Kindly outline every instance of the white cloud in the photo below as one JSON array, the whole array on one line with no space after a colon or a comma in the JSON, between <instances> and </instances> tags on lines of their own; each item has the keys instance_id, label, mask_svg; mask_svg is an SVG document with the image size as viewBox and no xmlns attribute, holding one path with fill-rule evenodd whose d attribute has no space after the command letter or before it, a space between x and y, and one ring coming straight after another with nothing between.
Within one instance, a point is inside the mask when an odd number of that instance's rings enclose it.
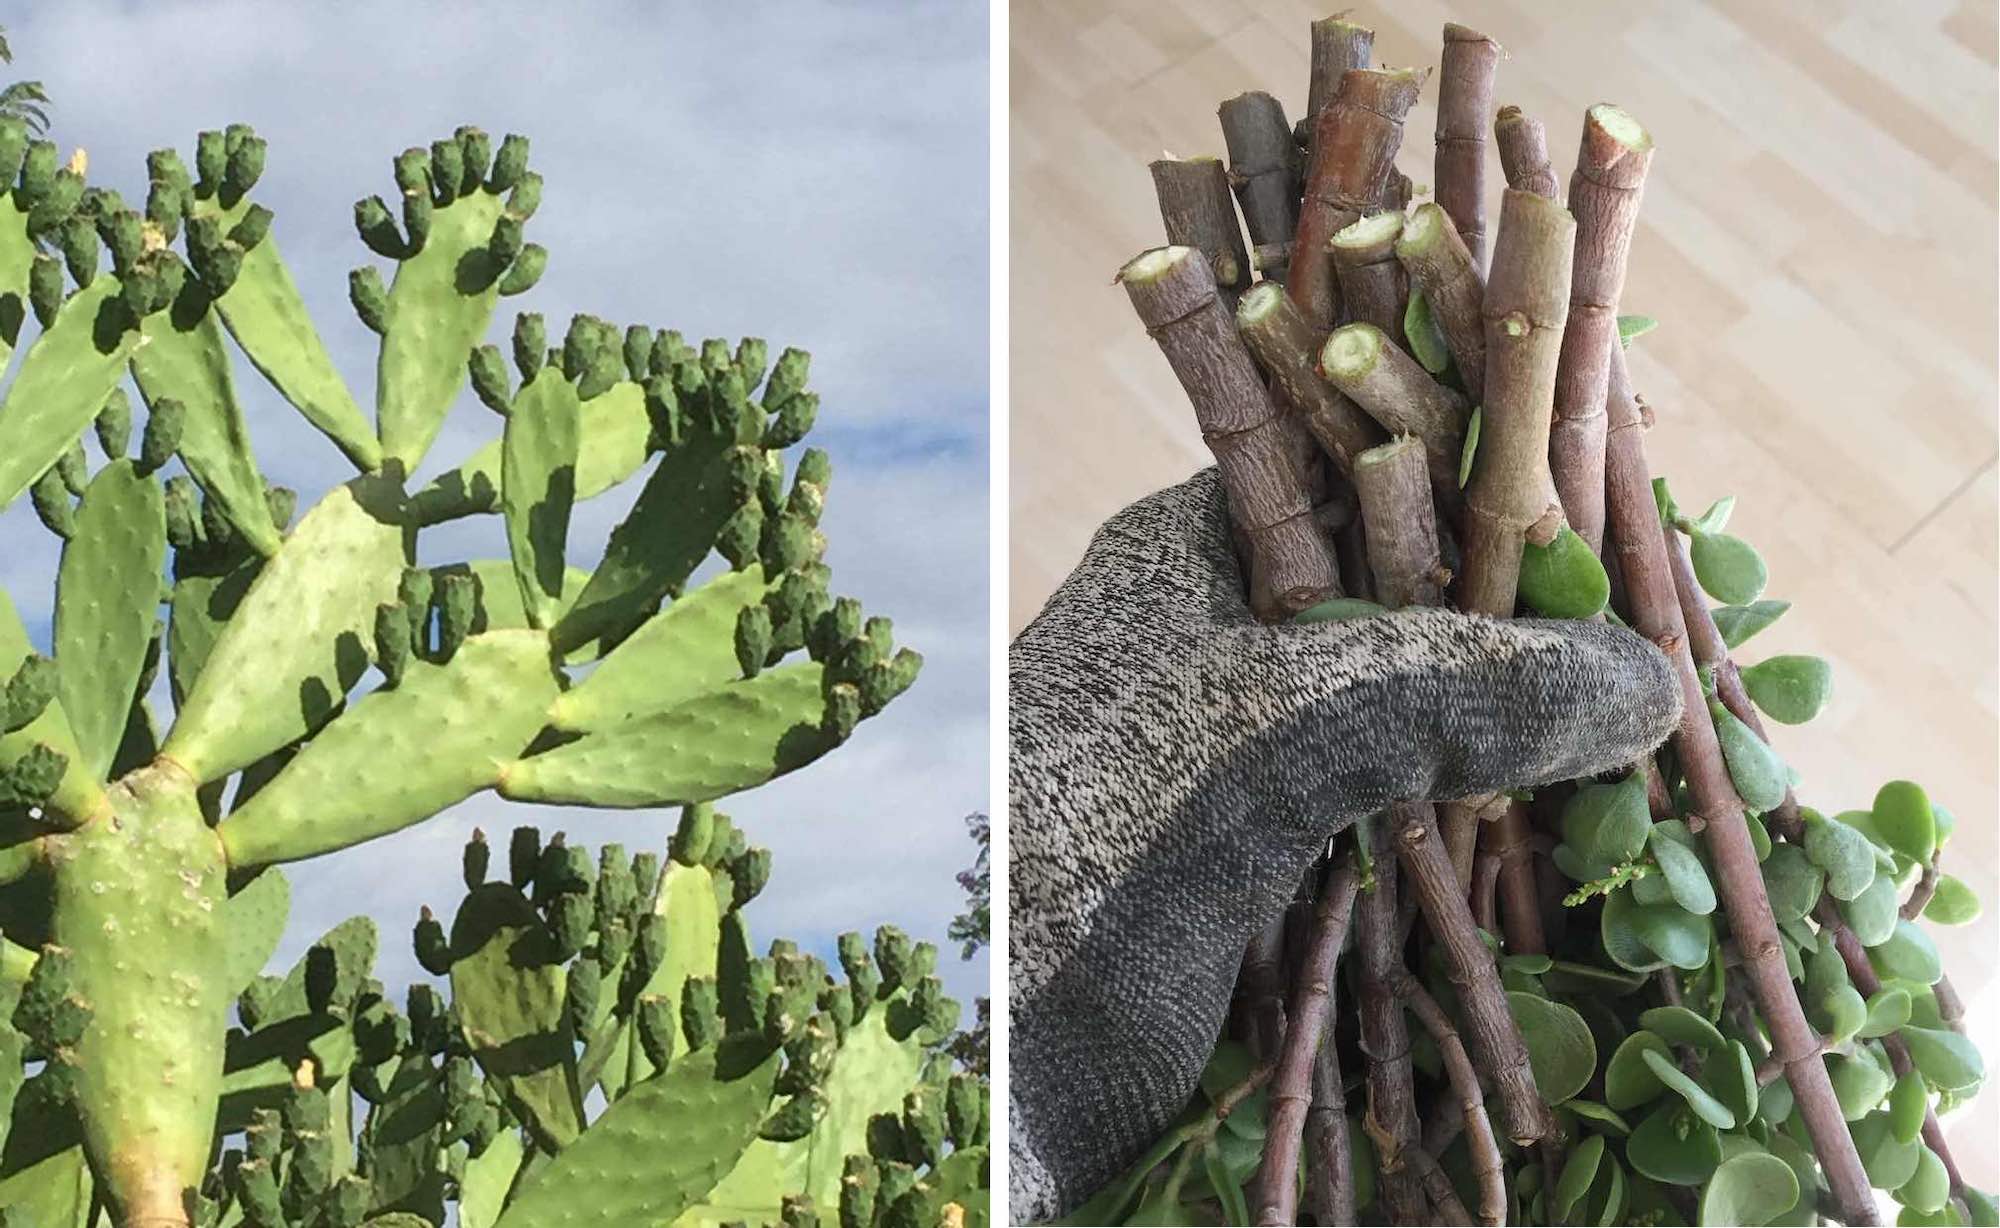
<instances>
[{"instance_id":1,"label":"white cloud","mask_svg":"<svg viewBox=\"0 0 2000 1228\"><path fill-rule=\"evenodd\" d=\"M938 940L960 900L952 874L972 858L959 818L986 805L986 22L982 5L853 4L669 6L268 5L64 3L25 10L8 28L19 76L41 77L55 100L56 140L90 150L92 181L143 198L145 151L169 144L189 155L196 130L248 121L272 144L258 198L277 211L275 233L331 351L364 405L372 401L374 342L346 305L346 271L371 258L352 231L352 201L391 189L390 157L466 123L529 134L548 190L528 236L551 249L550 271L532 294L508 303L491 336L503 343L514 309L545 311L557 335L572 310L678 328L691 338L752 333L810 349L837 476L827 518L837 588L896 618L899 634L929 658L919 685L830 759L726 807L777 857L772 885L753 907L758 934L814 941L887 920ZM375 915L386 933L381 975L395 983L415 973L406 935L419 903L448 907L458 899L458 846L475 823L498 835L526 820L584 841L662 847L672 816L528 810L480 797L421 829L293 871L296 910L280 957L295 958L318 932L355 910ZM266 475L314 496L344 471L339 456L241 362L236 372ZM45 644L57 550L23 501L0 516L0 580ZM452 463L494 434L496 421L467 396L434 449L430 469ZM589 562L625 504L616 494L580 511L571 541L579 562ZM505 547L491 522L441 533L431 545L495 555ZM984 991L984 966L945 961L948 985L962 1000Z\"/></svg>"}]
</instances>

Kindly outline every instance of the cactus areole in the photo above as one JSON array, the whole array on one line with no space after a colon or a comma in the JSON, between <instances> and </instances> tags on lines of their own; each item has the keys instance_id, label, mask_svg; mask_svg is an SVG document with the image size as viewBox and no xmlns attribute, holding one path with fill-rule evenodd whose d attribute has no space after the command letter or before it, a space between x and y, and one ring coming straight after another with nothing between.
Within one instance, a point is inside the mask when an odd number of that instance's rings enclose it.
<instances>
[{"instance_id":1,"label":"cactus areole","mask_svg":"<svg viewBox=\"0 0 2000 1228\"><path fill-rule=\"evenodd\" d=\"M260 1069L282 1072L287 1139L344 1138L347 1094L311 1096L355 1059L318 1038L258 1050L269 993L229 1017L284 925L283 882L267 870L410 827L486 789L514 799L628 808L703 804L812 762L912 683L921 660L850 599L831 596L818 527L830 467L816 448L786 464L818 411L802 351L708 342L579 314L555 340L537 313L517 317L508 360L486 340L499 299L532 289L548 254L524 235L542 192L522 136L497 143L471 127L394 159L395 192L355 206L361 239L393 269L361 268L349 280L355 311L381 337L373 424L336 371L277 247L270 211L253 200L266 146L246 125L199 135L191 170L174 149L152 153L143 208L96 188L13 118L0 123L0 329L10 359L26 307L39 323L0 406L0 507L25 495L63 544L50 645L42 652L0 593L0 874L12 1019L0 1038L39 1073L0 1072L0 1091L48 1127L36 1147L79 1144L96 1197L122 1225L185 1225L230 1197L247 1222L352 1223L399 1206L354 1187L356 1158L314 1143L276 1170L254 1113ZM353 466L304 514L261 476L233 373L232 347ZM504 421L500 439L418 491L406 484L466 385ZM496 513L505 518L507 558L415 567L417 532L445 520ZM575 1086L540 1085L490 1069L538 1148L550 1152L576 1135ZM636 477L644 486L592 572L569 565L572 507ZM358 992L336 957L289 990L305 1020L350 1009ZM590 912L574 901L546 919L558 953L595 933ZM203 1188L219 1138L251 1126L225 1192ZM164 664L174 717L157 726L148 697ZM483 926L545 925L522 899ZM380 1139L360 1167L377 1176L393 1167ZM657 1021L644 1036L652 1057L666 1056ZM130 386L146 410L136 441ZM713 551L729 569L696 575Z\"/></svg>"}]
</instances>

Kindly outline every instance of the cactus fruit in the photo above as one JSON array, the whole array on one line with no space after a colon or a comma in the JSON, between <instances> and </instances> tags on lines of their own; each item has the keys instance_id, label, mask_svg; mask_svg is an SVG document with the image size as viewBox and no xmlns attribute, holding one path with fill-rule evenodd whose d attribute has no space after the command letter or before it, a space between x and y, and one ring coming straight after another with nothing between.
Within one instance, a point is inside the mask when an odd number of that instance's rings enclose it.
<instances>
[{"instance_id":1,"label":"cactus fruit","mask_svg":"<svg viewBox=\"0 0 2000 1228\"><path fill-rule=\"evenodd\" d=\"M807 958L750 961L739 910L767 883L770 859L707 804L807 764L836 746L890 689L867 673L899 658L850 600L834 609L816 523L826 481L824 454L808 451L785 494L786 450L813 425L806 355L752 339L690 348L677 332L575 315L554 355L540 315L516 319L510 364L487 336L500 297L532 286L548 256L527 234L543 186L518 135L497 142L471 127L394 158L395 206L368 196L354 215L364 244L394 269L358 268L347 286L357 315L380 339L372 423L334 366L279 250L279 220L256 198L269 151L246 125L198 135L190 165L171 149L151 154L143 214L0 119L0 288L40 322L0 405L0 508L26 494L63 543L50 644L38 648L0 593L0 801L30 837L9 843L4 873L45 878L51 903L24 924L61 954L18 953L22 1033L0 1027L0 1043L46 1064L30 1081L0 1053L0 1094L58 1116L55 1153L119 1222L361 1223L393 1213L439 1224L452 1194L529 1227L564 1203L561 1154L589 1139L587 1094L613 1102L604 1137L655 1138L664 1108L740 1101L676 1197L693 1206L752 1148L805 1147L757 1138L788 1059L773 1046L818 1028L844 1045L867 1030L876 987L832 989ZM450 1009L419 985L400 1014L369 976L373 926L336 929L285 978L259 976L283 926L287 889L275 869L418 824L479 792L607 807L689 805L670 863L609 849L602 864L530 831L510 848L509 882L489 879L484 839L466 850L467 901L450 922L424 911L411 933L420 966L454 986ZM265 480L235 375L235 351L355 467L295 519L295 495ZM413 495L405 487L465 384L505 420L498 439ZM657 463L593 572L569 566L570 509ZM484 513L502 516L509 557L417 568L416 533L443 520ZM786 1102L812 1139L843 1118L842 1057L807 1057ZM163 667L174 712L156 726L147 695ZM245 1148L209 1171L217 1137L248 1127ZM516 1182L526 1140L548 1162L540 1179ZM831 1178L791 1190L831 1208L840 1192ZM92 430L105 462L93 470L79 441ZM915 1047L924 1031L865 1043Z\"/></svg>"}]
</instances>

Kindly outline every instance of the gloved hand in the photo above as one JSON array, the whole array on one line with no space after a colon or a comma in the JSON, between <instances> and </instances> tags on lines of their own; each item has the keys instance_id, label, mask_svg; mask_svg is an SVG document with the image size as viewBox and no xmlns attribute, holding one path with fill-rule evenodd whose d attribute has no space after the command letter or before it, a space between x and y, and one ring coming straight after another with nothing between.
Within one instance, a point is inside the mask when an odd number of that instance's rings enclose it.
<instances>
[{"instance_id":1,"label":"gloved hand","mask_svg":"<svg viewBox=\"0 0 2000 1228\"><path fill-rule=\"evenodd\" d=\"M1223 490L1213 469L1128 507L1100 528L1082 563L1010 648L1011 1211L1017 1223L1061 1216L1134 1161L1185 1104L1218 1037L1246 941L1280 912L1310 860L1331 836L1393 800L1450 799L1588 775L1631 763L1665 739L1679 718L1680 692L1665 656L1633 632L1593 623L1479 619L1428 609L1319 625L1261 625L1251 618L1230 540Z\"/></svg>"}]
</instances>

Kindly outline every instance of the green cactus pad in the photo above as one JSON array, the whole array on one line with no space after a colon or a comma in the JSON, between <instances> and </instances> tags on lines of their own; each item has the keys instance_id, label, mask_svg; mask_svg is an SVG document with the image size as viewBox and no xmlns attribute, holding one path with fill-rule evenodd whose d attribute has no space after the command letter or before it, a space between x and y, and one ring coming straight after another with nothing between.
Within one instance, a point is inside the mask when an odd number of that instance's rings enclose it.
<instances>
[{"instance_id":1,"label":"green cactus pad","mask_svg":"<svg viewBox=\"0 0 2000 1228\"><path fill-rule=\"evenodd\" d=\"M762 570L754 567L720 574L667 606L616 647L588 677L557 700L550 717L555 728L579 732L602 731L634 717L661 712L736 680L741 674L732 641L739 612L761 602L767 590Z\"/></svg>"},{"instance_id":2,"label":"green cactus pad","mask_svg":"<svg viewBox=\"0 0 2000 1228\"><path fill-rule=\"evenodd\" d=\"M231 815L219 831L232 868L240 868L304 859L376 838L428 817L496 783L500 763L521 750L541 728L558 688L544 633L508 629L470 637L445 666L413 661L400 685L368 694L320 732L274 779Z\"/></svg>"},{"instance_id":3,"label":"green cactus pad","mask_svg":"<svg viewBox=\"0 0 2000 1228\"><path fill-rule=\"evenodd\" d=\"M923 1066L925 1052L914 1032L897 1041L888 1031L886 1009L875 1009L848 1030L821 1085L829 1106L807 1137L786 1144L759 1140L699 1207L698 1223L718 1223L739 1219L755 1222L776 1219L780 1194L800 1191L824 1206L838 1205L844 1157L866 1151L868 1122L877 1113L897 1113ZM907 995L899 991L893 1000L899 1002Z\"/></svg>"},{"instance_id":4,"label":"green cactus pad","mask_svg":"<svg viewBox=\"0 0 2000 1228\"><path fill-rule=\"evenodd\" d=\"M170 691L176 706L183 702L223 630L262 567L262 559L251 558L217 574L188 572L175 580L169 608L167 650Z\"/></svg>"},{"instance_id":5,"label":"green cactus pad","mask_svg":"<svg viewBox=\"0 0 2000 1228\"><path fill-rule=\"evenodd\" d=\"M652 427L640 385L621 381L600 396L581 402L575 498L582 502L603 493L635 474L647 459ZM457 467L439 476L412 497L412 513L418 523L427 525L471 515L501 511L502 441L494 440Z\"/></svg>"},{"instance_id":6,"label":"green cactus pad","mask_svg":"<svg viewBox=\"0 0 2000 1228\"><path fill-rule=\"evenodd\" d=\"M818 663L800 662L722 687L666 711L631 721L503 767L500 794L513 800L623 808L651 807L708 801L756 786L814 761L837 743L819 724L825 706Z\"/></svg>"},{"instance_id":7,"label":"green cactus pad","mask_svg":"<svg viewBox=\"0 0 2000 1228\"><path fill-rule=\"evenodd\" d=\"M711 871L670 862L661 879L654 911L666 919L665 955L639 992L659 996L672 1003L677 1018L685 984L692 977L715 977L722 922ZM631 1027L623 1028L610 1058L605 1064L607 1091L616 1080L620 1089L657 1073L645 1054L632 1048Z\"/></svg>"},{"instance_id":8,"label":"green cactus pad","mask_svg":"<svg viewBox=\"0 0 2000 1228\"><path fill-rule=\"evenodd\" d=\"M470 274L503 212L503 199L487 191L476 190L435 211L421 250L401 261L391 284L377 373L378 427L384 453L413 471L431 446L448 410L467 380L467 358L486 332L499 296L494 281Z\"/></svg>"},{"instance_id":9,"label":"green cactus pad","mask_svg":"<svg viewBox=\"0 0 2000 1228\"><path fill-rule=\"evenodd\" d=\"M517 394L504 433L502 491L510 553L529 624L537 629L552 626L562 610L566 537L574 499L580 436L580 406L575 387L552 368L547 368Z\"/></svg>"},{"instance_id":10,"label":"green cactus pad","mask_svg":"<svg viewBox=\"0 0 2000 1228\"><path fill-rule=\"evenodd\" d=\"M191 283L174 309L148 316L141 329L143 341L131 359L134 376L149 407L168 397L187 407L178 450L198 484L216 502L238 535L261 557L275 553L282 539L264 498L266 483L257 467L230 369L230 358L214 313L208 311L201 289ZM189 320L190 308L199 308L199 315Z\"/></svg>"},{"instance_id":11,"label":"green cactus pad","mask_svg":"<svg viewBox=\"0 0 2000 1228\"><path fill-rule=\"evenodd\" d=\"M708 554L723 526L737 510L739 493L733 489L730 459L731 439L708 432L665 454L639 495L630 514L611 532L603 559L573 609L558 623L553 637L559 649L566 649L629 626L665 595L679 588Z\"/></svg>"},{"instance_id":12,"label":"green cactus pad","mask_svg":"<svg viewBox=\"0 0 2000 1228\"><path fill-rule=\"evenodd\" d=\"M75 953L76 991L93 1007L90 1024L74 1052L77 1100L84 1116L86 1141L114 1200L133 1221L179 1214L182 1189L199 1185L207 1162L219 1088L229 998L217 970L226 962L224 867L218 846L194 800L194 782L172 764L161 764L124 778L110 791L117 822L96 822L56 840L55 939ZM163 864L177 868L171 875L157 872Z\"/></svg>"},{"instance_id":13,"label":"green cactus pad","mask_svg":"<svg viewBox=\"0 0 2000 1228\"><path fill-rule=\"evenodd\" d=\"M55 655L60 672L59 698L81 749L83 770L101 779L107 774L132 708L156 617L158 585L166 549L163 498L158 482L138 476L131 461L119 461L105 467L92 482L78 510L76 533L65 546L58 576L54 636Z\"/></svg>"},{"instance_id":14,"label":"green cactus pad","mask_svg":"<svg viewBox=\"0 0 2000 1228\"><path fill-rule=\"evenodd\" d=\"M289 916L290 896L289 884L283 873L272 867L253 877L230 896L224 910L225 962L220 970L226 995L233 1001L262 970L276 950Z\"/></svg>"},{"instance_id":15,"label":"green cactus pad","mask_svg":"<svg viewBox=\"0 0 2000 1228\"><path fill-rule=\"evenodd\" d=\"M333 490L303 517L253 583L215 645L205 668L195 681L163 751L203 782L220 778L307 734L325 721L366 667L376 606L394 602L405 561L399 494L388 478L361 477Z\"/></svg>"},{"instance_id":16,"label":"green cactus pad","mask_svg":"<svg viewBox=\"0 0 2000 1228\"><path fill-rule=\"evenodd\" d=\"M573 1036L565 1009L564 972L552 939L532 904L511 884L489 883L469 893L454 920L451 937L453 997L464 1034L484 1072L501 1087L510 1105L544 1150L553 1152L573 1144L584 1130L584 1113L573 1052Z\"/></svg>"},{"instance_id":17,"label":"green cactus pad","mask_svg":"<svg viewBox=\"0 0 2000 1228\"><path fill-rule=\"evenodd\" d=\"M467 1160L464 1176L461 1180L457 1208L461 1228L494 1228L501 1214L505 1197L522 1165L525 1151L518 1131L507 1130L501 1132L482 1153Z\"/></svg>"},{"instance_id":18,"label":"green cactus pad","mask_svg":"<svg viewBox=\"0 0 2000 1228\"><path fill-rule=\"evenodd\" d=\"M11 193L0 193L0 371L4 371L11 358L19 325L25 314L29 272L37 250L27 231L25 212L19 207Z\"/></svg>"},{"instance_id":19,"label":"green cactus pad","mask_svg":"<svg viewBox=\"0 0 2000 1228\"><path fill-rule=\"evenodd\" d=\"M635 1086L592 1125L591 1129L529 1182L500 1219L497 1228L570 1228L587 1224L667 1224L704 1198L751 1144L768 1108L781 1060L775 1051L738 1052L743 1047L727 1042L722 1047L701 1050L676 1061L666 1073Z\"/></svg>"},{"instance_id":20,"label":"green cactus pad","mask_svg":"<svg viewBox=\"0 0 2000 1228\"><path fill-rule=\"evenodd\" d=\"M10 505L88 428L107 396L119 382L140 335L119 300L120 283L116 277L101 277L66 300L52 324L30 347L0 409L0 509Z\"/></svg>"},{"instance_id":21,"label":"green cactus pad","mask_svg":"<svg viewBox=\"0 0 2000 1228\"><path fill-rule=\"evenodd\" d=\"M12 733L0 734L0 767L10 767L38 745L45 745L64 756L68 766L49 804L73 823L104 809L105 797L101 783L82 766L82 751L59 699L47 705L36 719ZM33 649L10 597L0 589L0 671L10 678Z\"/></svg>"},{"instance_id":22,"label":"green cactus pad","mask_svg":"<svg viewBox=\"0 0 2000 1228\"><path fill-rule=\"evenodd\" d=\"M525 629L529 626L510 560L487 559L444 565L430 570L435 582L454 574L469 574L477 579L479 591L478 609L473 626L474 633L505 629ZM590 573L571 566L565 572L562 610L566 611L582 591ZM590 642L565 655L564 660L572 664L596 659L596 645Z\"/></svg>"}]
</instances>

